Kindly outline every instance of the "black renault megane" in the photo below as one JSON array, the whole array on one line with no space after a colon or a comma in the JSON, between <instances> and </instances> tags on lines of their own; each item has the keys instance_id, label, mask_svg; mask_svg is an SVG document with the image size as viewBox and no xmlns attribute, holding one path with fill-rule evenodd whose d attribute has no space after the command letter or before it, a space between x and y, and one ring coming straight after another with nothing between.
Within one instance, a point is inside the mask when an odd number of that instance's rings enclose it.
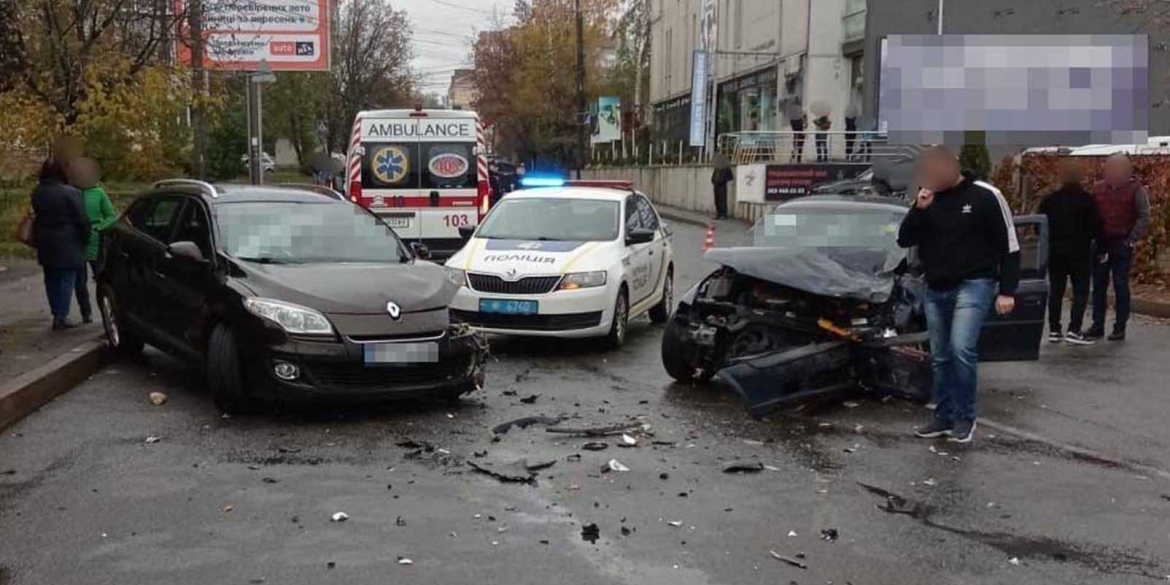
<instances>
[{"instance_id":1,"label":"black renault megane","mask_svg":"<svg viewBox=\"0 0 1170 585\"><path fill-rule=\"evenodd\" d=\"M300 189L245 186L214 186L197 180L162 181L133 203L114 226L104 232L97 276L99 305L109 345L119 354L137 354L146 343L201 366L216 404L226 412L246 411L258 400L284 399L346 401L395 397L457 397L482 385L487 343L468 327L450 322L447 305L459 287L441 266L428 262L425 247L407 248L389 227L365 208Z\"/></svg>"}]
</instances>

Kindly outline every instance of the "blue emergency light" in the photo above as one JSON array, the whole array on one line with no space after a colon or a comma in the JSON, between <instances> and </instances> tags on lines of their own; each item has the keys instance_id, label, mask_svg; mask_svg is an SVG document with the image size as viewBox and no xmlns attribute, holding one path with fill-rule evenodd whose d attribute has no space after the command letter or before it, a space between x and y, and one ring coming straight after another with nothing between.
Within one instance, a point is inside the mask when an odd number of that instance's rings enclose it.
<instances>
[{"instance_id":1,"label":"blue emergency light","mask_svg":"<svg viewBox=\"0 0 1170 585\"><path fill-rule=\"evenodd\" d=\"M566 183L565 179L558 177L526 176L519 181L522 187L563 187Z\"/></svg>"}]
</instances>

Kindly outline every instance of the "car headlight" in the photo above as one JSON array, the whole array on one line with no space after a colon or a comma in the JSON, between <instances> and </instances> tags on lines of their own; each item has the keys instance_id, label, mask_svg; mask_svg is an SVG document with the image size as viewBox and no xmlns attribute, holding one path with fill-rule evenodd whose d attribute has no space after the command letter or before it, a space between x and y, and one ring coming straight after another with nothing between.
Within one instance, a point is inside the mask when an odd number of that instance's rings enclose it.
<instances>
[{"instance_id":1,"label":"car headlight","mask_svg":"<svg viewBox=\"0 0 1170 585\"><path fill-rule=\"evenodd\" d=\"M575 290L585 288L598 287L605 286L607 281L607 271L594 271L590 272L571 273L564 275L559 286L559 290Z\"/></svg>"},{"instance_id":2,"label":"car headlight","mask_svg":"<svg viewBox=\"0 0 1170 585\"><path fill-rule=\"evenodd\" d=\"M462 287L467 287L467 282L466 271L461 269L450 267L445 267L447 276L452 283Z\"/></svg>"},{"instance_id":3,"label":"car headlight","mask_svg":"<svg viewBox=\"0 0 1170 585\"><path fill-rule=\"evenodd\" d=\"M317 311L306 307L278 300L254 297L244 299L244 305L249 311L258 316L279 324L287 333L298 334L328 335L333 333L333 328L324 315Z\"/></svg>"}]
</instances>

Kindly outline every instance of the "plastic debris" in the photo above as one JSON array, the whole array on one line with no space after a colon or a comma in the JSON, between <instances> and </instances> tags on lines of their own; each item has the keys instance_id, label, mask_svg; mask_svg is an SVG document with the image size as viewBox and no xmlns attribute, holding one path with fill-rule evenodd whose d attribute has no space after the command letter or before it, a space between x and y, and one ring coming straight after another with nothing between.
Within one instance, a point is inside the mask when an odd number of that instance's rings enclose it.
<instances>
[{"instance_id":1,"label":"plastic debris","mask_svg":"<svg viewBox=\"0 0 1170 585\"><path fill-rule=\"evenodd\" d=\"M858 451L860 447L860 444L855 444L851 446L844 448L844 452L850 454L854 453Z\"/></svg>"},{"instance_id":2,"label":"plastic debris","mask_svg":"<svg viewBox=\"0 0 1170 585\"><path fill-rule=\"evenodd\" d=\"M612 471L617 472L627 472L631 469L629 468L617 460L615 459L611 459L602 467L601 471L604 472Z\"/></svg>"},{"instance_id":3,"label":"plastic debris","mask_svg":"<svg viewBox=\"0 0 1170 585\"><path fill-rule=\"evenodd\" d=\"M547 433L574 434L590 436L602 436L622 433L628 430L642 427L643 423L636 421L623 423L613 425L594 427L577 428L559 427L551 427L546 429Z\"/></svg>"},{"instance_id":4,"label":"plastic debris","mask_svg":"<svg viewBox=\"0 0 1170 585\"><path fill-rule=\"evenodd\" d=\"M854 401L847 401L842 404L847 408L855 408L859 406L860 405L858 402Z\"/></svg>"},{"instance_id":5,"label":"plastic debris","mask_svg":"<svg viewBox=\"0 0 1170 585\"><path fill-rule=\"evenodd\" d=\"M675 527L681 527L682 523L681 521L669 521L666 523L670 526Z\"/></svg>"},{"instance_id":6,"label":"plastic debris","mask_svg":"<svg viewBox=\"0 0 1170 585\"><path fill-rule=\"evenodd\" d=\"M506 434L512 427L525 428L529 426L540 424L541 425L554 425L561 422L562 418L543 416L528 416L501 423L492 428L492 434Z\"/></svg>"},{"instance_id":7,"label":"plastic debris","mask_svg":"<svg viewBox=\"0 0 1170 585\"><path fill-rule=\"evenodd\" d=\"M148 436L145 440L146 445L147 444L153 444L158 442L161 441L161 438L157 436Z\"/></svg>"},{"instance_id":8,"label":"plastic debris","mask_svg":"<svg viewBox=\"0 0 1170 585\"><path fill-rule=\"evenodd\" d=\"M398 560L398 564L401 565L413 565L413 560L409 558L404 557L400 557Z\"/></svg>"},{"instance_id":9,"label":"plastic debris","mask_svg":"<svg viewBox=\"0 0 1170 585\"><path fill-rule=\"evenodd\" d=\"M407 523L405 519L401 516L397 516L396 519L396 526L402 527L407 525Z\"/></svg>"},{"instance_id":10,"label":"plastic debris","mask_svg":"<svg viewBox=\"0 0 1170 585\"><path fill-rule=\"evenodd\" d=\"M600 451L605 449L608 447L608 443L598 442L588 442L582 445L582 449L590 451Z\"/></svg>"},{"instance_id":11,"label":"plastic debris","mask_svg":"<svg viewBox=\"0 0 1170 585\"><path fill-rule=\"evenodd\" d=\"M744 445L759 446L765 445L763 441L751 439L743 439L742 441Z\"/></svg>"},{"instance_id":12,"label":"plastic debris","mask_svg":"<svg viewBox=\"0 0 1170 585\"><path fill-rule=\"evenodd\" d=\"M769 552L773 558L797 568L804 569L808 568L807 564L797 559L782 555L771 549Z\"/></svg>"},{"instance_id":13,"label":"plastic debris","mask_svg":"<svg viewBox=\"0 0 1170 585\"><path fill-rule=\"evenodd\" d=\"M482 461L468 460L467 464L477 471L491 476L503 482L516 483L529 483L535 480L535 472L529 469L526 459L520 460L508 463L493 461Z\"/></svg>"},{"instance_id":14,"label":"plastic debris","mask_svg":"<svg viewBox=\"0 0 1170 585\"><path fill-rule=\"evenodd\" d=\"M637 440L633 437L627 434L621 434L621 444L618 446L627 447L633 447L637 445Z\"/></svg>"},{"instance_id":15,"label":"plastic debris","mask_svg":"<svg viewBox=\"0 0 1170 585\"><path fill-rule=\"evenodd\" d=\"M790 530L787 535L789 537L796 537L799 535L794 531L792 531Z\"/></svg>"},{"instance_id":16,"label":"plastic debris","mask_svg":"<svg viewBox=\"0 0 1170 585\"><path fill-rule=\"evenodd\" d=\"M726 473L755 473L764 470L764 465L757 461L735 461L724 467L723 472Z\"/></svg>"},{"instance_id":17,"label":"plastic debris","mask_svg":"<svg viewBox=\"0 0 1170 585\"><path fill-rule=\"evenodd\" d=\"M262 477L262 482L266 484L274 484L278 483L278 480L274 478L270 477L264 477L263 479Z\"/></svg>"},{"instance_id":18,"label":"plastic debris","mask_svg":"<svg viewBox=\"0 0 1170 585\"><path fill-rule=\"evenodd\" d=\"M152 404L157 406L166 403L168 396L164 393L155 391L149 393L149 399Z\"/></svg>"},{"instance_id":19,"label":"plastic debris","mask_svg":"<svg viewBox=\"0 0 1170 585\"><path fill-rule=\"evenodd\" d=\"M331 517L331 522L344 522L348 519L348 515L344 512L335 512Z\"/></svg>"},{"instance_id":20,"label":"plastic debris","mask_svg":"<svg viewBox=\"0 0 1170 585\"><path fill-rule=\"evenodd\" d=\"M527 404L534 404L537 400L540 394L532 394L534 395L527 396L518 400L522 403Z\"/></svg>"},{"instance_id":21,"label":"plastic debris","mask_svg":"<svg viewBox=\"0 0 1170 585\"><path fill-rule=\"evenodd\" d=\"M234 506L230 505L225 505L221 510L225 513L229 513L233 511L234 510Z\"/></svg>"},{"instance_id":22,"label":"plastic debris","mask_svg":"<svg viewBox=\"0 0 1170 585\"><path fill-rule=\"evenodd\" d=\"M829 542L833 542L837 540L839 536L838 530L834 528L829 528L821 531L821 536L822 540Z\"/></svg>"},{"instance_id":23,"label":"plastic debris","mask_svg":"<svg viewBox=\"0 0 1170 585\"><path fill-rule=\"evenodd\" d=\"M1011 564L1015 566L1019 566L1022 564L1021 560L1017 557L1011 557L1008 562Z\"/></svg>"},{"instance_id":24,"label":"plastic debris","mask_svg":"<svg viewBox=\"0 0 1170 585\"><path fill-rule=\"evenodd\" d=\"M600 537L600 532L599 527L594 523L582 526L581 535L582 539L594 545Z\"/></svg>"},{"instance_id":25,"label":"plastic debris","mask_svg":"<svg viewBox=\"0 0 1170 585\"><path fill-rule=\"evenodd\" d=\"M936 480L932 478L928 478L921 483L924 485L930 487L934 487L938 485Z\"/></svg>"}]
</instances>

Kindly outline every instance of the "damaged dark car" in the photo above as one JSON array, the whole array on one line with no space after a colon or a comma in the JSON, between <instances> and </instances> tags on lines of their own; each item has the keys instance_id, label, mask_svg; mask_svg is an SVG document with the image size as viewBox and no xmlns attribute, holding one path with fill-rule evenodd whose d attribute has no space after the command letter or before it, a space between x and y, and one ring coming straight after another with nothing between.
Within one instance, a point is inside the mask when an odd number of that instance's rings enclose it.
<instances>
[{"instance_id":1,"label":"damaged dark car","mask_svg":"<svg viewBox=\"0 0 1170 585\"><path fill-rule=\"evenodd\" d=\"M853 393L897 397L923 402L930 400L932 381L930 354L923 304L925 285L915 251L897 247L897 231L909 207L902 201L882 197L827 195L806 197L780 204L753 227L744 246L709 250L705 258L723 265L684 294L663 335L662 358L666 371L679 382L702 381L717 376L746 402L750 415L758 418L775 410L813 402L839 400ZM1021 277L1015 312L1002 316L992 314L985 323L980 342L980 361L1037 360L1046 304L1047 223L1042 216L1015 217L1021 248Z\"/></svg>"}]
</instances>

